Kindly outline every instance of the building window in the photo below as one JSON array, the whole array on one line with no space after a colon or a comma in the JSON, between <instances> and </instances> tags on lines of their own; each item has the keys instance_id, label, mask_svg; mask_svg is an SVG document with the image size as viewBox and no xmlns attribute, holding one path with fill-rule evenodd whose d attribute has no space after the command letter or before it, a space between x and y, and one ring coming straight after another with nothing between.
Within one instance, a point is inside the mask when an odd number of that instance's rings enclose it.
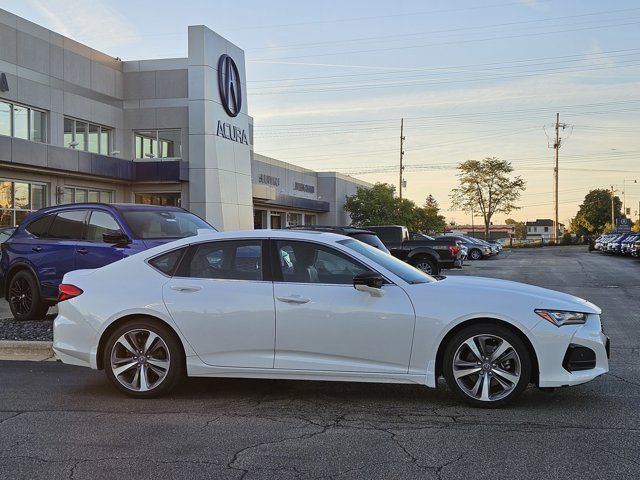
<instances>
[{"instance_id":1,"label":"building window","mask_svg":"<svg viewBox=\"0 0 640 480\"><path fill-rule=\"evenodd\" d=\"M304 225L316 225L317 223L317 215L313 214L305 214L304 217Z\"/></svg>"},{"instance_id":2,"label":"building window","mask_svg":"<svg viewBox=\"0 0 640 480\"><path fill-rule=\"evenodd\" d=\"M46 112L22 105L0 101L0 135L13 136L13 137L45 143L47 139L46 134Z\"/></svg>"},{"instance_id":3,"label":"building window","mask_svg":"<svg viewBox=\"0 0 640 480\"><path fill-rule=\"evenodd\" d=\"M109 155L111 150L112 136L113 128L106 127L67 117L64 117L64 147L105 155Z\"/></svg>"},{"instance_id":4,"label":"building window","mask_svg":"<svg viewBox=\"0 0 640 480\"><path fill-rule=\"evenodd\" d=\"M544 231L547 232L549 231L549 227L544 227Z\"/></svg>"},{"instance_id":5,"label":"building window","mask_svg":"<svg viewBox=\"0 0 640 480\"><path fill-rule=\"evenodd\" d=\"M182 158L181 145L181 131L178 129L170 130L156 130L138 131L134 132L135 158L141 159L144 158Z\"/></svg>"},{"instance_id":6,"label":"building window","mask_svg":"<svg viewBox=\"0 0 640 480\"><path fill-rule=\"evenodd\" d=\"M287 226L290 227L302 225L302 214L298 213L293 213L289 212L288 214L287 212Z\"/></svg>"},{"instance_id":7,"label":"building window","mask_svg":"<svg viewBox=\"0 0 640 480\"><path fill-rule=\"evenodd\" d=\"M165 206L174 206L178 207L181 206L181 193L173 192L171 193L145 193L135 194L135 203L138 204L156 205Z\"/></svg>"},{"instance_id":8,"label":"building window","mask_svg":"<svg viewBox=\"0 0 640 480\"><path fill-rule=\"evenodd\" d=\"M42 184L5 180L0 180L0 227L18 226L24 218L31 212L37 210L46 206L46 186Z\"/></svg>"},{"instance_id":9,"label":"building window","mask_svg":"<svg viewBox=\"0 0 640 480\"><path fill-rule=\"evenodd\" d=\"M63 187L62 198L61 204L84 203L89 202L112 203L113 199L113 191L76 187Z\"/></svg>"}]
</instances>

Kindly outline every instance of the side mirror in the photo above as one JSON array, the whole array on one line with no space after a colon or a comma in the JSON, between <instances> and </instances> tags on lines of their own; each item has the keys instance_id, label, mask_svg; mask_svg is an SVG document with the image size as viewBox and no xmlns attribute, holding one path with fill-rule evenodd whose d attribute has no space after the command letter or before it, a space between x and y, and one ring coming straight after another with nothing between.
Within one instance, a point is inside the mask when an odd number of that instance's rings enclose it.
<instances>
[{"instance_id":1,"label":"side mirror","mask_svg":"<svg viewBox=\"0 0 640 480\"><path fill-rule=\"evenodd\" d=\"M354 288L359 291L366 292L375 297L380 297L384 295L382 288L384 284L384 278L379 274L375 272L366 272L356 275L353 279Z\"/></svg>"},{"instance_id":2,"label":"side mirror","mask_svg":"<svg viewBox=\"0 0 640 480\"><path fill-rule=\"evenodd\" d=\"M123 247L127 245L131 242L130 238L125 234L121 232L110 232L102 234L102 238L103 242L106 243L111 244L116 247Z\"/></svg>"}]
</instances>

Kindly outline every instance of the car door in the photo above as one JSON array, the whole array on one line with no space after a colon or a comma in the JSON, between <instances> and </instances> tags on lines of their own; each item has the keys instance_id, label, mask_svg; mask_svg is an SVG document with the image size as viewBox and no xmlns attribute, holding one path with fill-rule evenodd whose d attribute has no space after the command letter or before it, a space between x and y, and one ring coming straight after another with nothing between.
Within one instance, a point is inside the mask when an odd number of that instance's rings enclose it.
<instances>
[{"instance_id":1,"label":"car door","mask_svg":"<svg viewBox=\"0 0 640 480\"><path fill-rule=\"evenodd\" d=\"M224 240L197 244L189 247L174 277L163 286L164 302L178 327L204 363L214 366L231 367L273 368L275 339L275 313L273 297L273 285L263 267L263 240Z\"/></svg>"},{"instance_id":2,"label":"car door","mask_svg":"<svg viewBox=\"0 0 640 480\"><path fill-rule=\"evenodd\" d=\"M32 254L31 260L36 269L41 285L43 295L47 298L55 298L57 294L57 288L65 274L76 269L76 246L82 235L84 221L88 213L87 209L72 209L58 212L52 220L45 236L38 238L34 238L29 241Z\"/></svg>"},{"instance_id":3,"label":"car door","mask_svg":"<svg viewBox=\"0 0 640 480\"><path fill-rule=\"evenodd\" d=\"M103 210L91 209L89 214L84 232L83 238L76 243L76 269L90 269L99 268L108 264L112 263L125 257L129 247L117 247L103 241L103 234L108 233L115 234L122 233L122 228L116 220L109 212Z\"/></svg>"},{"instance_id":4,"label":"car door","mask_svg":"<svg viewBox=\"0 0 640 480\"><path fill-rule=\"evenodd\" d=\"M383 286L384 295L376 297L366 292L357 291L353 286L353 276L371 270L357 260L334 248L315 243L289 240L273 240L271 245L274 271L274 292L276 312L276 340L275 367L281 369L404 374L408 372L415 319L414 309L406 293L398 286L389 283Z\"/></svg>"}]
</instances>

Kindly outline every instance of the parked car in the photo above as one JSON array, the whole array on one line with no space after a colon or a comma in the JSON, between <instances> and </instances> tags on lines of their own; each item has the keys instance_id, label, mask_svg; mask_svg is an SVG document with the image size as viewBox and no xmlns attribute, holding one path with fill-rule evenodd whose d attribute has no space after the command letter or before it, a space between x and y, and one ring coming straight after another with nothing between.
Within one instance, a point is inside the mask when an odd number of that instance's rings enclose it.
<instances>
[{"instance_id":1,"label":"parked car","mask_svg":"<svg viewBox=\"0 0 640 480\"><path fill-rule=\"evenodd\" d=\"M202 377L228 377L409 383L435 387L441 375L459 398L475 406L496 407L516 399L530 382L542 388L574 385L590 381L608 371L608 340L601 330L600 308L583 299L534 286L490 278L451 276L437 280L395 258L357 240L329 233L287 230L258 230L250 232L205 233L157 247L96 270L67 272L60 287L59 313L54 322L54 353L62 362L103 370L118 390L132 397L152 397L168 393L186 374Z\"/></svg>"},{"instance_id":2,"label":"parked car","mask_svg":"<svg viewBox=\"0 0 640 480\"><path fill-rule=\"evenodd\" d=\"M636 240L631 243L630 248L630 253L633 257L637 257L640 256L640 234L636 239Z\"/></svg>"},{"instance_id":3,"label":"parked car","mask_svg":"<svg viewBox=\"0 0 640 480\"><path fill-rule=\"evenodd\" d=\"M87 203L48 207L28 215L9 239L1 244L0 271L0 289L9 303L12 314L19 320L44 318L49 307L57 302L58 286L66 272L73 270L97 268L150 248L182 237L196 235L198 229L214 229L208 223L183 208L134 204L112 204Z\"/></svg>"},{"instance_id":4,"label":"parked car","mask_svg":"<svg viewBox=\"0 0 640 480\"><path fill-rule=\"evenodd\" d=\"M431 275L438 275L442 269L462 267L462 260L459 247L454 239L436 240L411 240L407 228L403 226L370 226L364 227L376 233L380 239L394 256Z\"/></svg>"},{"instance_id":5,"label":"parked car","mask_svg":"<svg viewBox=\"0 0 640 480\"><path fill-rule=\"evenodd\" d=\"M617 235L614 239L610 240L607 245L607 252L614 254L621 254L622 243L630 234L620 234L622 235Z\"/></svg>"},{"instance_id":6,"label":"parked car","mask_svg":"<svg viewBox=\"0 0 640 480\"><path fill-rule=\"evenodd\" d=\"M3 227L5 228L0 228L0 244L5 242L6 240L12 236L16 229L16 227Z\"/></svg>"},{"instance_id":7,"label":"parked car","mask_svg":"<svg viewBox=\"0 0 640 480\"><path fill-rule=\"evenodd\" d=\"M631 246L634 242L640 238L640 235L639 235L635 233L631 233L623 239L621 243L621 246L620 253L624 255L631 255Z\"/></svg>"},{"instance_id":8,"label":"parked car","mask_svg":"<svg viewBox=\"0 0 640 480\"><path fill-rule=\"evenodd\" d=\"M383 251L386 253L390 253L387 248L373 231L349 226L328 226L306 225L304 226L298 226L288 227L288 229L296 230L319 231L334 233L351 237L361 241L373 247Z\"/></svg>"},{"instance_id":9,"label":"parked car","mask_svg":"<svg viewBox=\"0 0 640 480\"><path fill-rule=\"evenodd\" d=\"M490 246L480 243L474 238L461 235L454 235L446 234L445 236L437 237L436 240L452 238L460 242L467 247L468 251L468 258L472 260L478 260L490 257L493 251Z\"/></svg>"},{"instance_id":10,"label":"parked car","mask_svg":"<svg viewBox=\"0 0 640 480\"><path fill-rule=\"evenodd\" d=\"M435 238L425 234L418 232L409 232L409 238L414 241L427 240L431 241L435 240ZM458 247L460 247L461 259L461 263L464 263L464 261L467 257L468 251L467 247L460 242L457 242Z\"/></svg>"}]
</instances>

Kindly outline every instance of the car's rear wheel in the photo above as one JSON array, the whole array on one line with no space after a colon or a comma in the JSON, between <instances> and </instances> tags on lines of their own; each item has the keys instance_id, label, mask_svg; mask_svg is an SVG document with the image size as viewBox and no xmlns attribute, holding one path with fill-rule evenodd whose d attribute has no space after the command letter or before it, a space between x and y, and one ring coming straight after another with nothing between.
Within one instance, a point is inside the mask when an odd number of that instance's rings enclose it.
<instances>
[{"instance_id":1,"label":"car's rear wheel","mask_svg":"<svg viewBox=\"0 0 640 480\"><path fill-rule=\"evenodd\" d=\"M469 258L473 260L478 260L482 258L482 254L480 250L478 249L472 249L469 253Z\"/></svg>"},{"instance_id":2,"label":"car's rear wheel","mask_svg":"<svg viewBox=\"0 0 640 480\"><path fill-rule=\"evenodd\" d=\"M467 327L456 334L447 345L443 359L443 372L450 389L466 402L474 406L491 408L505 405L520 395L529 383L531 376L531 361L528 350L520 338L508 328L492 324L480 324Z\"/></svg>"},{"instance_id":3,"label":"car's rear wheel","mask_svg":"<svg viewBox=\"0 0 640 480\"><path fill-rule=\"evenodd\" d=\"M9 304L12 314L16 320L37 320L42 319L46 316L49 306L42 300L37 281L31 273L25 270L16 273L11 279L9 284L8 295Z\"/></svg>"},{"instance_id":4,"label":"car's rear wheel","mask_svg":"<svg viewBox=\"0 0 640 480\"><path fill-rule=\"evenodd\" d=\"M426 257L418 257L420 258L413 259L411 263L414 267L420 270L429 275L437 275L439 272L437 264L434 260Z\"/></svg>"},{"instance_id":5,"label":"car's rear wheel","mask_svg":"<svg viewBox=\"0 0 640 480\"><path fill-rule=\"evenodd\" d=\"M167 327L145 319L140 319L129 322L113 331L106 343L103 362L107 376L118 389L127 394L134 397L149 398L156 397L166 394L176 386L184 376L184 355L178 340L173 332Z\"/></svg>"}]
</instances>

